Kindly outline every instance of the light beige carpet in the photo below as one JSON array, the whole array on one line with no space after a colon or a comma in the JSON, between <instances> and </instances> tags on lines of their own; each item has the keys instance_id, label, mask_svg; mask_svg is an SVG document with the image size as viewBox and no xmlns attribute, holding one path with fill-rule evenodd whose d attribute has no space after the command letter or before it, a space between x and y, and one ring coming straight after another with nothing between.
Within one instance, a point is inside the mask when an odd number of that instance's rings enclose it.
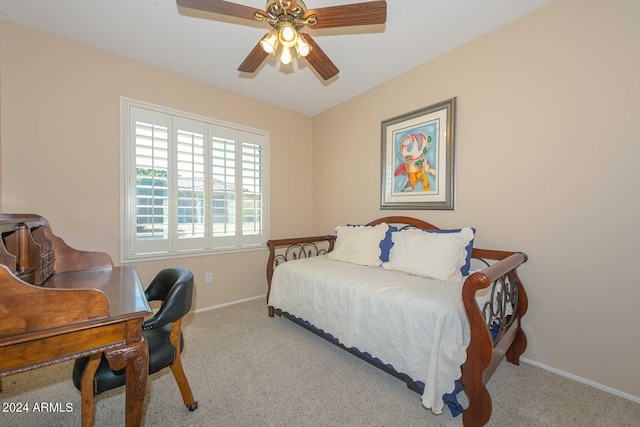
<instances>
[{"instance_id":1,"label":"light beige carpet","mask_svg":"<svg viewBox=\"0 0 640 427\"><path fill-rule=\"evenodd\" d=\"M166 370L150 377L144 415L146 426L395 426L462 426L461 417L453 418L445 407L443 415L434 415L421 406L419 395L409 390L404 383L349 354L283 318L268 318L264 300L260 299L236 305L188 316L184 327L186 346L183 356L184 368L200 407L193 413L184 407L171 372ZM527 364L515 366L504 361L499 367L488 386L493 399L491 426L523 426L640 427L640 405ZM1 409L10 410L10 404L28 403L33 410L26 413L0 412L0 426L80 426L80 395L71 382L72 361L45 368L4 378L4 391L0 393ZM99 427L122 426L124 422L124 388L97 395L95 424ZM33 412L34 405L44 402L72 408L71 412Z\"/></svg>"}]
</instances>

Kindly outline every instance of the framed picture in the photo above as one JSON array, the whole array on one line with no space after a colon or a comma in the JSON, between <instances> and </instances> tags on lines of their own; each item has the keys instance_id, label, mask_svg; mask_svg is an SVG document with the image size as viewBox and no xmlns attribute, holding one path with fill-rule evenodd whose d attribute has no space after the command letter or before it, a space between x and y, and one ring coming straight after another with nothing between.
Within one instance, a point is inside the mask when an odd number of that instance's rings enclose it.
<instances>
[{"instance_id":1,"label":"framed picture","mask_svg":"<svg viewBox=\"0 0 640 427\"><path fill-rule=\"evenodd\" d=\"M455 97L450 99L383 121L381 132L381 209L429 209L454 210L454 171Z\"/></svg>"}]
</instances>

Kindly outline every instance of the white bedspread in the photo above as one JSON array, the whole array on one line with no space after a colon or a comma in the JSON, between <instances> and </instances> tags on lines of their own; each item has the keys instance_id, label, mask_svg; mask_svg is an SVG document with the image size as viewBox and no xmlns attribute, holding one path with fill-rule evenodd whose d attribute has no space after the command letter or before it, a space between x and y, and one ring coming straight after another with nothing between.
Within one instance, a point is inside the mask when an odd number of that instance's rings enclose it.
<instances>
[{"instance_id":1,"label":"white bedspread","mask_svg":"<svg viewBox=\"0 0 640 427\"><path fill-rule=\"evenodd\" d=\"M347 347L354 347L392 365L396 371L407 374L414 380L425 382L422 404L436 414L440 414L444 405L442 395L454 391L455 381L461 377L461 365L466 361L466 348L469 343L469 327L461 299L462 281L454 283L428 279L399 272L329 260L323 256L287 262L278 266L274 272L269 300L270 305L303 319L336 338Z\"/></svg>"}]
</instances>

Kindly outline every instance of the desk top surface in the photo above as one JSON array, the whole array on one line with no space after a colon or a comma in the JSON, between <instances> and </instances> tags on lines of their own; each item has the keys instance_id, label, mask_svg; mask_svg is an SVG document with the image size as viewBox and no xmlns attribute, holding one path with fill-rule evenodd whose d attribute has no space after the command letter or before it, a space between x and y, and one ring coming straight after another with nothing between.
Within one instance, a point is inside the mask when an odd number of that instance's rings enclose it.
<instances>
[{"instance_id":1,"label":"desk top surface","mask_svg":"<svg viewBox=\"0 0 640 427\"><path fill-rule=\"evenodd\" d=\"M45 286L34 286L21 281L13 276L5 266L0 266L0 308L0 346L23 340L34 334L43 336L61 333L68 329L87 328L115 322L122 322L132 319L140 319L152 313L144 293L136 269L130 266L56 273L45 282Z\"/></svg>"},{"instance_id":2,"label":"desk top surface","mask_svg":"<svg viewBox=\"0 0 640 427\"><path fill-rule=\"evenodd\" d=\"M104 293L108 298L110 309L110 318L137 313L150 313L151 309L147 301L136 269L132 266L117 266L110 268L57 273L50 277L42 286L46 289L97 289Z\"/></svg>"}]
</instances>

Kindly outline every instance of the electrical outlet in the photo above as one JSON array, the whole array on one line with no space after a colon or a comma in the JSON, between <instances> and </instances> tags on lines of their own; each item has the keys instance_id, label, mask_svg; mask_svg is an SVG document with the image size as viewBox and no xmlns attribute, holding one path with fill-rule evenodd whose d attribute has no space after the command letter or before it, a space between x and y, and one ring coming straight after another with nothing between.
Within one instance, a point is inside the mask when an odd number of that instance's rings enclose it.
<instances>
[{"instance_id":1,"label":"electrical outlet","mask_svg":"<svg viewBox=\"0 0 640 427\"><path fill-rule=\"evenodd\" d=\"M213 279L212 273L208 272L205 275L205 281L208 283L212 283Z\"/></svg>"}]
</instances>

